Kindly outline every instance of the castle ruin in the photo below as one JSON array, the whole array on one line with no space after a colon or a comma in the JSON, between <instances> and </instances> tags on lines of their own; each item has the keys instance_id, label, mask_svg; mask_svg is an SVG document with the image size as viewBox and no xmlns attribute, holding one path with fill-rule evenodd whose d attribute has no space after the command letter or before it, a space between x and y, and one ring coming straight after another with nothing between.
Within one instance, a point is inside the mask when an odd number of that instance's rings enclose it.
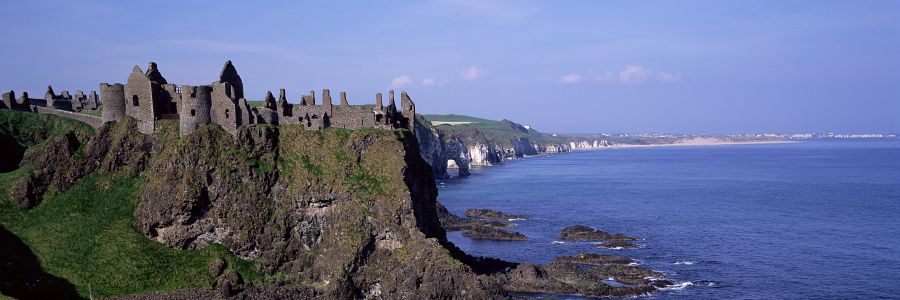
<instances>
[{"instance_id":1,"label":"castle ruin","mask_svg":"<svg viewBox=\"0 0 900 300\"><path fill-rule=\"evenodd\" d=\"M400 107L395 102L394 91L390 91L387 105L382 104L382 93L375 93L375 105L350 105L345 92L339 92L340 103L334 106L329 89L324 89L321 94L321 104L317 104L314 90L301 96L298 104L288 103L285 89L280 89L278 100L268 91L261 107L250 106L244 96L243 82L231 61L227 61L219 75L218 80L208 85L193 86L168 83L154 62L149 63L146 71L135 65L125 84L117 83L101 83L99 96L93 91L87 96L78 90L73 98L67 90L57 96L49 85L43 99L30 99L26 92L17 100L13 91L3 94L2 108L54 114L76 119L98 127L103 123L118 121L127 116L137 120L139 131L146 134L154 133L160 120L170 119L178 121L181 135L186 135L207 124L216 124L233 135L240 126L256 124L280 125L285 124L298 124L309 130L319 130L330 127L351 129L368 128L394 129L401 128L414 129L415 105L405 91L400 93ZM102 110L101 117L72 113Z\"/></svg>"}]
</instances>

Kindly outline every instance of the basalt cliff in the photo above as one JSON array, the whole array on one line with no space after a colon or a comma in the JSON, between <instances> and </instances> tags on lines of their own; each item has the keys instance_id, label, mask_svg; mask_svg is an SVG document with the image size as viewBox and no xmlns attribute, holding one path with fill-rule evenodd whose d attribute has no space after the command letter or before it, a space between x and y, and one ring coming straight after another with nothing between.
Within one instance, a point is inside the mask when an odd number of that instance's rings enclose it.
<instances>
[{"instance_id":1,"label":"basalt cliff","mask_svg":"<svg viewBox=\"0 0 900 300\"><path fill-rule=\"evenodd\" d=\"M157 291L176 297L245 295L266 298L292 297L351 298L494 298L506 294L498 277L478 274L489 272L448 242L436 216L436 189L430 166L421 158L415 136L409 130L359 129L329 129L311 132L299 125L258 125L241 127L234 135L213 124L200 127L189 135L179 136L176 122L160 122L154 134L140 134L137 121L128 117L96 128L46 115L0 110L0 131L4 149L12 149L18 167L0 174L0 228L22 247L2 250L24 252L33 262L14 261L0 273L2 294L25 298L41 298L42 291L53 291L52 297L124 296ZM17 278L17 269L35 269L35 260L40 262L34 277ZM76 263L66 256L80 258Z\"/></svg>"},{"instance_id":2,"label":"basalt cliff","mask_svg":"<svg viewBox=\"0 0 900 300\"><path fill-rule=\"evenodd\" d=\"M459 115L417 115L416 120L416 131L423 159L431 165L437 178L448 177L448 170L457 169L460 176L468 175L469 167L486 167L529 156L551 153L569 152L576 149L592 149L607 146L605 140L586 137L559 136L540 132L531 128L509 120L498 121Z\"/></svg>"}]
</instances>

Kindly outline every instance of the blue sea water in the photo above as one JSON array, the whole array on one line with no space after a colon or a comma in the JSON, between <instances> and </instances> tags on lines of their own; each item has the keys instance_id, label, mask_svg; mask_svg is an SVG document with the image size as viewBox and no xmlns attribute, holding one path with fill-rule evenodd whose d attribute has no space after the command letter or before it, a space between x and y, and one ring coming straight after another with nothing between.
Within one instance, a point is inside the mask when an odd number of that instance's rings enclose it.
<instances>
[{"instance_id":1,"label":"blue sea water","mask_svg":"<svg viewBox=\"0 0 900 300\"><path fill-rule=\"evenodd\" d=\"M855 299L900 298L900 140L817 141L777 144L637 148L587 151L527 158L494 167L474 170L469 178L455 178L439 182L439 199L451 212L462 215L466 208L485 208L533 216L528 220L517 221L514 229L530 237L529 241L474 241L452 231L447 237L470 255L495 257L516 262L546 263L555 257L587 252L623 255L640 260L642 266L667 273L666 277L682 283L681 287L646 296L650 299ZM556 243L560 229L578 223L611 232L641 237L639 249L609 250L595 248L589 241Z\"/></svg>"}]
</instances>

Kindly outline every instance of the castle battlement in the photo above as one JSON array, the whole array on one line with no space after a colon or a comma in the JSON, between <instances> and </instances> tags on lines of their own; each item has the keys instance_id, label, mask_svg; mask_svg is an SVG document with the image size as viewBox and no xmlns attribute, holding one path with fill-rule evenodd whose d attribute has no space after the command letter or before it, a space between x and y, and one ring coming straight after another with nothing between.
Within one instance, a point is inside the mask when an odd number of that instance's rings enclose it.
<instances>
[{"instance_id":1,"label":"castle battlement","mask_svg":"<svg viewBox=\"0 0 900 300\"><path fill-rule=\"evenodd\" d=\"M220 72L218 80L208 85L192 86L169 83L154 62L149 63L146 71L135 65L125 83L101 83L99 96L93 91L87 96L81 91L77 91L74 98L66 90L57 96L49 85L43 99L31 99L23 92L23 101L16 101L14 92L4 93L1 108L51 113L55 110L72 112L102 110L102 116L96 120L91 119L90 125L118 121L127 116L137 120L139 130L143 133L150 134L156 129L158 120L169 119L179 119L180 132L183 136L207 124L216 124L234 135L240 126L256 124L282 125L289 124L300 125L309 130L320 130L333 127L350 129L369 128L393 129L402 128L413 129L415 110L414 104L406 93L402 91L399 108L395 103L393 90L389 92L389 102L387 106L382 105L382 93L375 93L375 105L350 105L346 92L339 92L339 105L333 105L329 88L321 90L322 103L317 105L315 91L300 96L299 103L288 103L285 89L280 89L277 101L271 91L267 93L261 107L249 106L244 96L243 81L231 61L227 61Z\"/></svg>"}]
</instances>

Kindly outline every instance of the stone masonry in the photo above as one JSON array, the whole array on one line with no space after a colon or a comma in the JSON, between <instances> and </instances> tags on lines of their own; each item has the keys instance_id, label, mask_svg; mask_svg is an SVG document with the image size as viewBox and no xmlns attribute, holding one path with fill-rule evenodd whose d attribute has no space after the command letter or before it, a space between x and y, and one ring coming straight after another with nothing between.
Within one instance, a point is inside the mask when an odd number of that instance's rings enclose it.
<instances>
[{"instance_id":1,"label":"stone masonry","mask_svg":"<svg viewBox=\"0 0 900 300\"><path fill-rule=\"evenodd\" d=\"M13 91L4 93L0 108L53 114L78 120L96 126L108 122L118 121L127 116L137 120L139 130L146 134L154 133L159 120L177 118L181 134L186 135L207 124L216 124L234 135L240 126L256 124L268 124L272 125L291 124L300 125L309 130L321 130L329 127L352 129L367 128L396 129L403 128L414 130L415 105L406 92L401 92L399 106L395 104L394 91L389 91L388 105L382 105L382 93L375 93L375 105L351 105L345 92L339 92L339 104L333 105L330 90L325 88L321 93L322 103L317 105L315 91L300 96L299 103L288 103L285 89L280 89L278 99L268 92L261 107L250 106L244 96L243 81L231 61L227 61L219 75L218 80L208 85L192 86L169 83L154 62L149 63L146 71L135 65L125 83L101 83L99 87L100 93L93 91L86 95L81 91L77 91L74 97L65 90L58 96L49 85L43 99L30 99L26 92L17 100ZM88 112L102 110L101 118L73 112Z\"/></svg>"}]
</instances>

